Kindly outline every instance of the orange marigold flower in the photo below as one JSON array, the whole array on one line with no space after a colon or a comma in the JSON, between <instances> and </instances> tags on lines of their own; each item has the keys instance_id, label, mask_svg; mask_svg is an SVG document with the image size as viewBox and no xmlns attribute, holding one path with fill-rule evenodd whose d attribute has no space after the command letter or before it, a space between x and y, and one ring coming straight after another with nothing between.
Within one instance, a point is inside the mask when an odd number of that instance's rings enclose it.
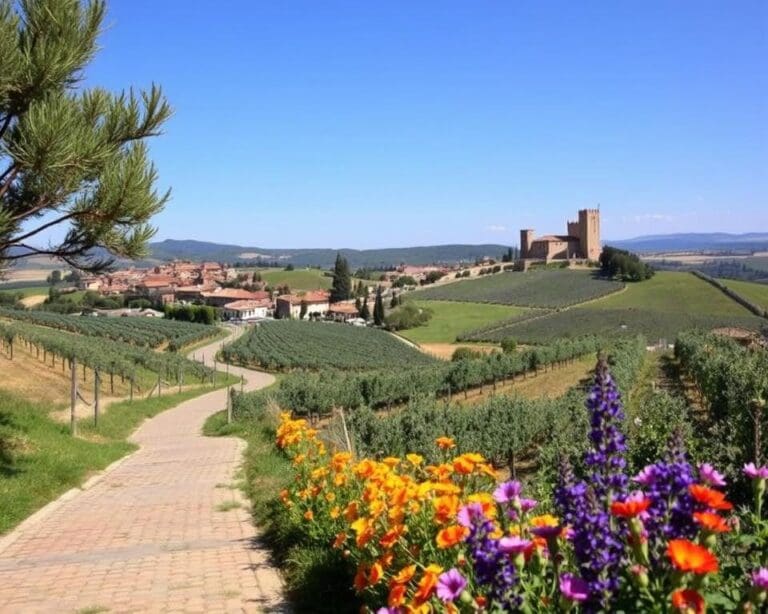
<instances>
[{"instance_id":1,"label":"orange marigold flower","mask_svg":"<svg viewBox=\"0 0 768 614\"><path fill-rule=\"evenodd\" d=\"M392 578L391 583L394 584L407 584L412 579L415 574L416 570L416 565L410 565L403 568Z\"/></svg>"},{"instance_id":2,"label":"orange marigold flower","mask_svg":"<svg viewBox=\"0 0 768 614\"><path fill-rule=\"evenodd\" d=\"M304 519L308 521L312 521L314 519L314 515L312 510L307 510L303 515Z\"/></svg>"},{"instance_id":3,"label":"orange marigold flower","mask_svg":"<svg viewBox=\"0 0 768 614\"><path fill-rule=\"evenodd\" d=\"M337 534L333 543L333 548L337 549L339 548L346 542L347 538L347 534L345 532L341 532Z\"/></svg>"},{"instance_id":4,"label":"orange marigold flower","mask_svg":"<svg viewBox=\"0 0 768 614\"><path fill-rule=\"evenodd\" d=\"M425 568L424 574L418 583L416 591L414 595L414 600L418 606L419 605L425 602L430 598L436 587L439 575L443 570L443 568L435 564L431 564Z\"/></svg>"},{"instance_id":5,"label":"orange marigold flower","mask_svg":"<svg viewBox=\"0 0 768 614\"><path fill-rule=\"evenodd\" d=\"M379 541L380 545L385 548L391 548L403 534L407 531L407 527L404 525L397 525L389 530L383 535Z\"/></svg>"},{"instance_id":6,"label":"orange marigold flower","mask_svg":"<svg viewBox=\"0 0 768 614\"><path fill-rule=\"evenodd\" d=\"M356 534L356 543L357 547L363 547L373 536L374 531L373 530L371 520L367 518L359 518L350 525Z\"/></svg>"},{"instance_id":7,"label":"orange marigold flower","mask_svg":"<svg viewBox=\"0 0 768 614\"><path fill-rule=\"evenodd\" d=\"M403 605L405 601L406 586L403 584L394 584L391 588L388 596L387 603L390 608L397 608Z\"/></svg>"},{"instance_id":8,"label":"orange marigold flower","mask_svg":"<svg viewBox=\"0 0 768 614\"><path fill-rule=\"evenodd\" d=\"M437 523L444 524L454 520L459 509L460 501L456 495L444 495L433 500L433 506L435 510L435 519Z\"/></svg>"},{"instance_id":9,"label":"orange marigold flower","mask_svg":"<svg viewBox=\"0 0 768 614\"><path fill-rule=\"evenodd\" d=\"M456 444L452 438L445 436L441 436L436 439L435 442L439 448L443 450L447 450L455 447Z\"/></svg>"},{"instance_id":10,"label":"orange marigold flower","mask_svg":"<svg viewBox=\"0 0 768 614\"><path fill-rule=\"evenodd\" d=\"M689 485L689 492L696 501L712 509L719 510L731 510L734 506L725 499L724 493L702 485L697 484Z\"/></svg>"},{"instance_id":11,"label":"orange marigold flower","mask_svg":"<svg viewBox=\"0 0 768 614\"><path fill-rule=\"evenodd\" d=\"M368 581L365 566L359 565L357 569L354 579L354 585L355 589L359 592L363 591L368 585Z\"/></svg>"},{"instance_id":12,"label":"orange marigold flower","mask_svg":"<svg viewBox=\"0 0 768 614\"><path fill-rule=\"evenodd\" d=\"M436 537L437 546L442 549L449 548L463 541L469 532L467 528L459 525L451 525L439 531Z\"/></svg>"},{"instance_id":13,"label":"orange marigold flower","mask_svg":"<svg viewBox=\"0 0 768 614\"><path fill-rule=\"evenodd\" d=\"M676 611L685 614L704 614L706 609L705 599L695 590L691 589L678 589L672 593L671 599L672 604Z\"/></svg>"},{"instance_id":14,"label":"orange marigold flower","mask_svg":"<svg viewBox=\"0 0 768 614\"><path fill-rule=\"evenodd\" d=\"M384 572L381 564L377 560L371 567L369 574L369 583L371 586L375 585L382 579Z\"/></svg>"},{"instance_id":15,"label":"orange marigold flower","mask_svg":"<svg viewBox=\"0 0 768 614\"><path fill-rule=\"evenodd\" d=\"M358 515L358 506L356 500L348 504L343 512L345 520L348 522L351 522L357 519Z\"/></svg>"},{"instance_id":16,"label":"orange marigold flower","mask_svg":"<svg viewBox=\"0 0 768 614\"><path fill-rule=\"evenodd\" d=\"M382 458L382 462L389 467L392 468L396 467L401 461L401 459L396 457L387 457L383 459Z\"/></svg>"},{"instance_id":17,"label":"orange marigold flower","mask_svg":"<svg viewBox=\"0 0 768 614\"><path fill-rule=\"evenodd\" d=\"M364 459L357 464L354 468L354 471L357 476L363 478L367 478L371 476L374 472L376 468L375 462L369 459Z\"/></svg>"},{"instance_id":18,"label":"orange marigold flower","mask_svg":"<svg viewBox=\"0 0 768 614\"><path fill-rule=\"evenodd\" d=\"M330 510L329 515L331 519L336 519L341 515L341 511L339 507L335 506Z\"/></svg>"},{"instance_id":19,"label":"orange marigold flower","mask_svg":"<svg viewBox=\"0 0 768 614\"><path fill-rule=\"evenodd\" d=\"M696 574L700 574L713 573L718 571L718 562L716 556L707 549L692 542L686 539L674 539L669 541L667 553L674 567L683 572L692 572Z\"/></svg>"},{"instance_id":20,"label":"orange marigold flower","mask_svg":"<svg viewBox=\"0 0 768 614\"><path fill-rule=\"evenodd\" d=\"M613 515L618 517L627 518L633 518L646 511L649 507L651 503L651 500L647 498L641 498L643 499L635 500L631 499L623 502L619 501L612 502L610 508Z\"/></svg>"},{"instance_id":21,"label":"orange marigold flower","mask_svg":"<svg viewBox=\"0 0 768 614\"><path fill-rule=\"evenodd\" d=\"M728 532L731 530L724 518L715 513L709 512L695 512L693 515L695 521L705 530L711 533L723 533Z\"/></svg>"}]
</instances>

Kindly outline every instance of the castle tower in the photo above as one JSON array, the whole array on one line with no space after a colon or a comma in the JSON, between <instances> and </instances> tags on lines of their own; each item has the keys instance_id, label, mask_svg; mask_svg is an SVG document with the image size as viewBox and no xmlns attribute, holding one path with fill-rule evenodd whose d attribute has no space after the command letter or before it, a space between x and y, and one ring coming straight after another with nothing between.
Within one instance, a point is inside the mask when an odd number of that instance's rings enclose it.
<instances>
[{"instance_id":1,"label":"castle tower","mask_svg":"<svg viewBox=\"0 0 768 614\"><path fill-rule=\"evenodd\" d=\"M580 226L578 221L567 221L567 234L568 236L580 238L581 237L580 230Z\"/></svg>"},{"instance_id":2,"label":"castle tower","mask_svg":"<svg viewBox=\"0 0 768 614\"><path fill-rule=\"evenodd\" d=\"M527 258L529 255L529 251L534 239L534 229L522 229L520 232L520 258Z\"/></svg>"},{"instance_id":3,"label":"castle tower","mask_svg":"<svg viewBox=\"0 0 768 614\"><path fill-rule=\"evenodd\" d=\"M583 256L591 261L598 261L601 252L600 233L600 213L598 209L584 209L579 211L579 230L580 248Z\"/></svg>"}]
</instances>

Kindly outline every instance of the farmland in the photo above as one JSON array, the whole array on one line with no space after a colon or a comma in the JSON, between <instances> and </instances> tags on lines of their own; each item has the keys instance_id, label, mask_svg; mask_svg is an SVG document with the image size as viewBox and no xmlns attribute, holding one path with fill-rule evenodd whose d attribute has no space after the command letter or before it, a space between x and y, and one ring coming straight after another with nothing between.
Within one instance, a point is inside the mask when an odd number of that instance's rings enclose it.
<instances>
[{"instance_id":1,"label":"farmland","mask_svg":"<svg viewBox=\"0 0 768 614\"><path fill-rule=\"evenodd\" d=\"M524 273L503 273L474 280L462 281L420 291L418 295L419 299L432 300L462 301L514 305L525 307L560 308L595 299L620 290L624 287L624 283L602 279L589 271L555 270L538 270Z\"/></svg>"},{"instance_id":2,"label":"farmland","mask_svg":"<svg viewBox=\"0 0 768 614\"><path fill-rule=\"evenodd\" d=\"M659 272L651 280L627 286L626 291L577 307L493 330L478 331L466 336L467 340L499 341L505 337L512 337L523 343L544 343L560 337L594 334L609 336L631 336L642 334L652 341L661 338L671 340L679 331L692 328L714 328L728 326L758 329L766 322L755 316L711 285L687 273Z\"/></svg>"},{"instance_id":3,"label":"farmland","mask_svg":"<svg viewBox=\"0 0 768 614\"><path fill-rule=\"evenodd\" d=\"M729 279L720 279L719 281L746 299L753 303L768 310L768 284L740 281Z\"/></svg>"},{"instance_id":4,"label":"farmland","mask_svg":"<svg viewBox=\"0 0 768 614\"><path fill-rule=\"evenodd\" d=\"M382 331L339 324L279 320L261 324L253 328L237 340L222 350L222 356L226 360L245 365L255 365L271 370L303 368L312 369L330 368L335 369L353 369L390 368L433 364L434 360L391 335Z\"/></svg>"},{"instance_id":5,"label":"farmland","mask_svg":"<svg viewBox=\"0 0 768 614\"><path fill-rule=\"evenodd\" d=\"M488 326L495 322L521 316L530 312L527 309L504 305L464 302L434 301L414 301L419 308L426 308L432 311L433 315L426 325L408 330L400 331L403 336L417 343L453 343L464 330Z\"/></svg>"},{"instance_id":6,"label":"farmland","mask_svg":"<svg viewBox=\"0 0 768 614\"><path fill-rule=\"evenodd\" d=\"M97 337L129 343L136 346L155 348L167 342L170 349L177 349L213 336L218 331L215 327L171 320L133 317L123 318L93 317L84 317L40 311L29 311L0 308L0 317L81 334L87 336Z\"/></svg>"},{"instance_id":7,"label":"farmland","mask_svg":"<svg viewBox=\"0 0 768 614\"><path fill-rule=\"evenodd\" d=\"M293 290L310 290L329 289L332 283L332 279L324 275L324 271L317 269L298 269L290 271L272 268L257 270L265 283L273 287L287 285Z\"/></svg>"}]
</instances>

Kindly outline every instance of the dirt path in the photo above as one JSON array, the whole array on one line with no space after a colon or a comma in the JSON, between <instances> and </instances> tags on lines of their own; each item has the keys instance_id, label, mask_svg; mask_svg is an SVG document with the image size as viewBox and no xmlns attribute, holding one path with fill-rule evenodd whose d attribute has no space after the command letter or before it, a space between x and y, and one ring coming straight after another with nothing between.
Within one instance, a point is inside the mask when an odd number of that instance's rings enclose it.
<instances>
[{"instance_id":1,"label":"dirt path","mask_svg":"<svg viewBox=\"0 0 768 614\"><path fill-rule=\"evenodd\" d=\"M241 492L231 486L241 461L245 442L236 438L207 438L199 434L206 417L225 406L227 393L221 389L183 403L145 422L130 438L142 447L89 481L48 505L0 540L0 611L5 612L248 612L285 611L280 574L269 564L268 551L261 545ZM246 376L246 389L259 389L274 381L268 374L232 367L229 371ZM222 340L194 353L210 364Z\"/></svg>"}]
</instances>

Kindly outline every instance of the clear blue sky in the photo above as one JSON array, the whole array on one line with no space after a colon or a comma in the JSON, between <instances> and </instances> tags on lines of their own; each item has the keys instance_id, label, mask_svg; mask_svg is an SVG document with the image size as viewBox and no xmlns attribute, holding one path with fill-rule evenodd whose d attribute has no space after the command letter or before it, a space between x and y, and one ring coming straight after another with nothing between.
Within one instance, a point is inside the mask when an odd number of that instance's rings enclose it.
<instances>
[{"instance_id":1,"label":"clear blue sky","mask_svg":"<svg viewBox=\"0 0 768 614\"><path fill-rule=\"evenodd\" d=\"M564 231L565 220L581 207L602 204L604 238L687 231L768 232L768 1L558 2L373 2L145 0L111 0L102 51L88 72L88 82L114 89L160 83L176 111L164 134L151 147L164 186L173 186L173 200L157 219L159 238L190 238L265 247L376 247L457 242L517 244L519 227L533 227L543 233Z\"/></svg>"}]
</instances>

